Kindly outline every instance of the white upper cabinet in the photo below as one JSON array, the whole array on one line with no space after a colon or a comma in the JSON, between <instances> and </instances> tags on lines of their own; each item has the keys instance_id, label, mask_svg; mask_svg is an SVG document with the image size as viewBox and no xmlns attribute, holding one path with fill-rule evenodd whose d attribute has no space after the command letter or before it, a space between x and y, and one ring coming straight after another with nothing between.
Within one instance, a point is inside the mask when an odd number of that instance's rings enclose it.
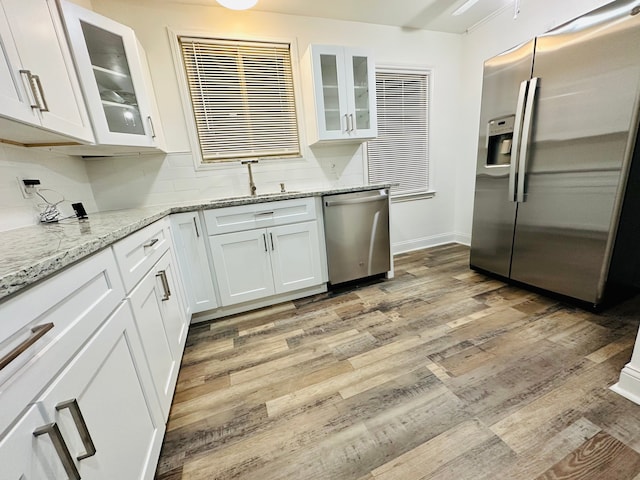
<instances>
[{"instance_id":1,"label":"white upper cabinet","mask_svg":"<svg viewBox=\"0 0 640 480\"><path fill-rule=\"evenodd\" d=\"M61 5L72 51L93 125L97 144L102 145L141 147L148 147L161 150L165 148L153 90L147 66L145 53L131 28L69 2L62 1Z\"/></svg>"},{"instance_id":2,"label":"white upper cabinet","mask_svg":"<svg viewBox=\"0 0 640 480\"><path fill-rule=\"evenodd\" d=\"M73 139L83 142L94 142L93 133L56 5L54 0L0 0L0 103L0 129L2 138L25 144L52 143Z\"/></svg>"},{"instance_id":3,"label":"white upper cabinet","mask_svg":"<svg viewBox=\"0 0 640 480\"><path fill-rule=\"evenodd\" d=\"M331 140L364 140L377 137L377 130L374 63L369 53L358 49L336 46L312 45L309 50L311 59L316 117L316 128L309 133L313 142Z\"/></svg>"}]
</instances>

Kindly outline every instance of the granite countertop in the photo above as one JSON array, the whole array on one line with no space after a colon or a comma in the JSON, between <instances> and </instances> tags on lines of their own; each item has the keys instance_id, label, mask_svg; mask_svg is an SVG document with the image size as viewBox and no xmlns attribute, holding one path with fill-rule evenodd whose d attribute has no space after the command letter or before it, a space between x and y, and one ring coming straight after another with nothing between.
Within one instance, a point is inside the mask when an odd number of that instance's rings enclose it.
<instances>
[{"instance_id":1,"label":"granite countertop","mask_svg":"<svg viewBox=\"0 0 640 480\"><path fill-rule=\"evenodd\" d=\"M0 302L9 296L106 247L134 232L172 213L179 213L199 210L298 198L389 188L393 184L373 184L371 185L337 188L303 192L297 192L225 198L171 205L155 206L90 214L88 220L80 221L76 219L63 220L58 223L34 225L0 233Z\"/></svg>"}]
</instances>

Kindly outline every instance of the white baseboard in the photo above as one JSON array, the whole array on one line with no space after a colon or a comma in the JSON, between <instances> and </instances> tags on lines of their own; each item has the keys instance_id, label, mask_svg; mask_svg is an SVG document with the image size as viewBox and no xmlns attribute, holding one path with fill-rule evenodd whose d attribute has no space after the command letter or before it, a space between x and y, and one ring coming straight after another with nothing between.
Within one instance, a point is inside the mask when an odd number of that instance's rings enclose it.
<instances>
[{"instance_id":1,"label":"white baseboard","mask_svg":"<svg viewBox=\"0 0 640 480\"><path fill-rule=\"evenodd\" d=\"M636 370L631 364L627 364L623 369L620 374L619 382L609 388L613 391L633 402L640 405L640 371Z\"/></svg>"},{"instance_id":2,"label":"white baseboard","mask_svg":"<svg viewBox=\"0 0 640 480\"><path fill-rule=\"evenodd\" d=\"M455 234L455 242L466 246L470 246L471 244L471 235L469 234L463 234L457 233L459 234Z\"/></svg>"},{"instance_id":3,"label":"white baseboard","mask_svg":"<svg viewBox=\"0 0 640 480\"><path fill-rule=\"evenodd\" d=\"M400 242L393 243L391 247L393 255L424 249L450 243L462 243L457 241L455 234L451 233L452 234L443 234L426 237Z\"/></svg>"}]
</instances>

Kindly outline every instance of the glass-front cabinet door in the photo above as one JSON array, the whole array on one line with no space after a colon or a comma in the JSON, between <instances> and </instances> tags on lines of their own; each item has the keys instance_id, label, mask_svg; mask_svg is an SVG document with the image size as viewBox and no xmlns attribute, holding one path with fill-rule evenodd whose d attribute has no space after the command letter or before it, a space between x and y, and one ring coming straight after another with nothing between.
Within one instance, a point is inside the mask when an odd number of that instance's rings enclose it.
<instances>
[{"instance_id":1,"label":"glass-front cabinet door","mask_svg":"<svg viewBox=\"0 0 640 480\"><path fill-rule=\"evenodd\" d=\"M145 146L154 147L159 145L156 138L159 125L155 112L155 100L151 84L147 81L146 60L133 30L126 26L64 0L61 4L72 49L96 134L97 143L104 145Z\"/></svg>"},{"instance_id":2,"label":"glass-front cabinet door","mask_svg":"<svg viewBox=\"0 0 640 480\"><path fill-rule=\"evenodd\" d=\"M369 54L339 46L312 45L311 50L317 129L311 134L312 142L332 140L363 140L377 136L377 124L375 116L375 84L373 63Z\"/></svg>"},{"instance_id":3,"label":"glass-front cabinet door","mask_svg":"<svg viewBox=\"0 0 640 480\"><path fill-rule=\"evenodd\" d=\"M351 93L353 100L353 117L351 119L352 134L354 134L359 138L372 138L377 136L377 127L375 93L375 75L374 66L370 56L366 54L362 54L347 50L348 80L348 84L352 89Z\"/></svg>"},{"instance_id":4,"label":"glass-front cabinet door","mask_svg":"<svg viewBox=\"0 0 640 480\"><path fill-rule=\"evenodd\" d=\"M102 109L110 132L138 135L144 135L145 131L124 45L123 37L81 20L80 23L91 63L93 73L100 97Z\"/></svg>"}]
</instances>

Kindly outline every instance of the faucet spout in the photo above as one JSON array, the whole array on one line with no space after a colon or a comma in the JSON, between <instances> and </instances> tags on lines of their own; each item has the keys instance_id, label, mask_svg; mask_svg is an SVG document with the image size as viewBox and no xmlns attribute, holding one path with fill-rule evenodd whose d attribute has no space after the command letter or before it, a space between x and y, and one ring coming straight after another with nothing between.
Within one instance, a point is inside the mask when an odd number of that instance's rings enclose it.
<instances>
[{"instance_id":1,"label":"faucet spout","mask_svg":"<svg viewBox=\"0 0 640 480\"><path fill-rule=\"evenodd\" d=\"M259 160L245 160L240 162L243 165L247 165L249 178L249 184L250 194L253 196L257 195L256 194L256 187L253 176L251 164L257 164Z\"/></svg>"}]
</instances>

